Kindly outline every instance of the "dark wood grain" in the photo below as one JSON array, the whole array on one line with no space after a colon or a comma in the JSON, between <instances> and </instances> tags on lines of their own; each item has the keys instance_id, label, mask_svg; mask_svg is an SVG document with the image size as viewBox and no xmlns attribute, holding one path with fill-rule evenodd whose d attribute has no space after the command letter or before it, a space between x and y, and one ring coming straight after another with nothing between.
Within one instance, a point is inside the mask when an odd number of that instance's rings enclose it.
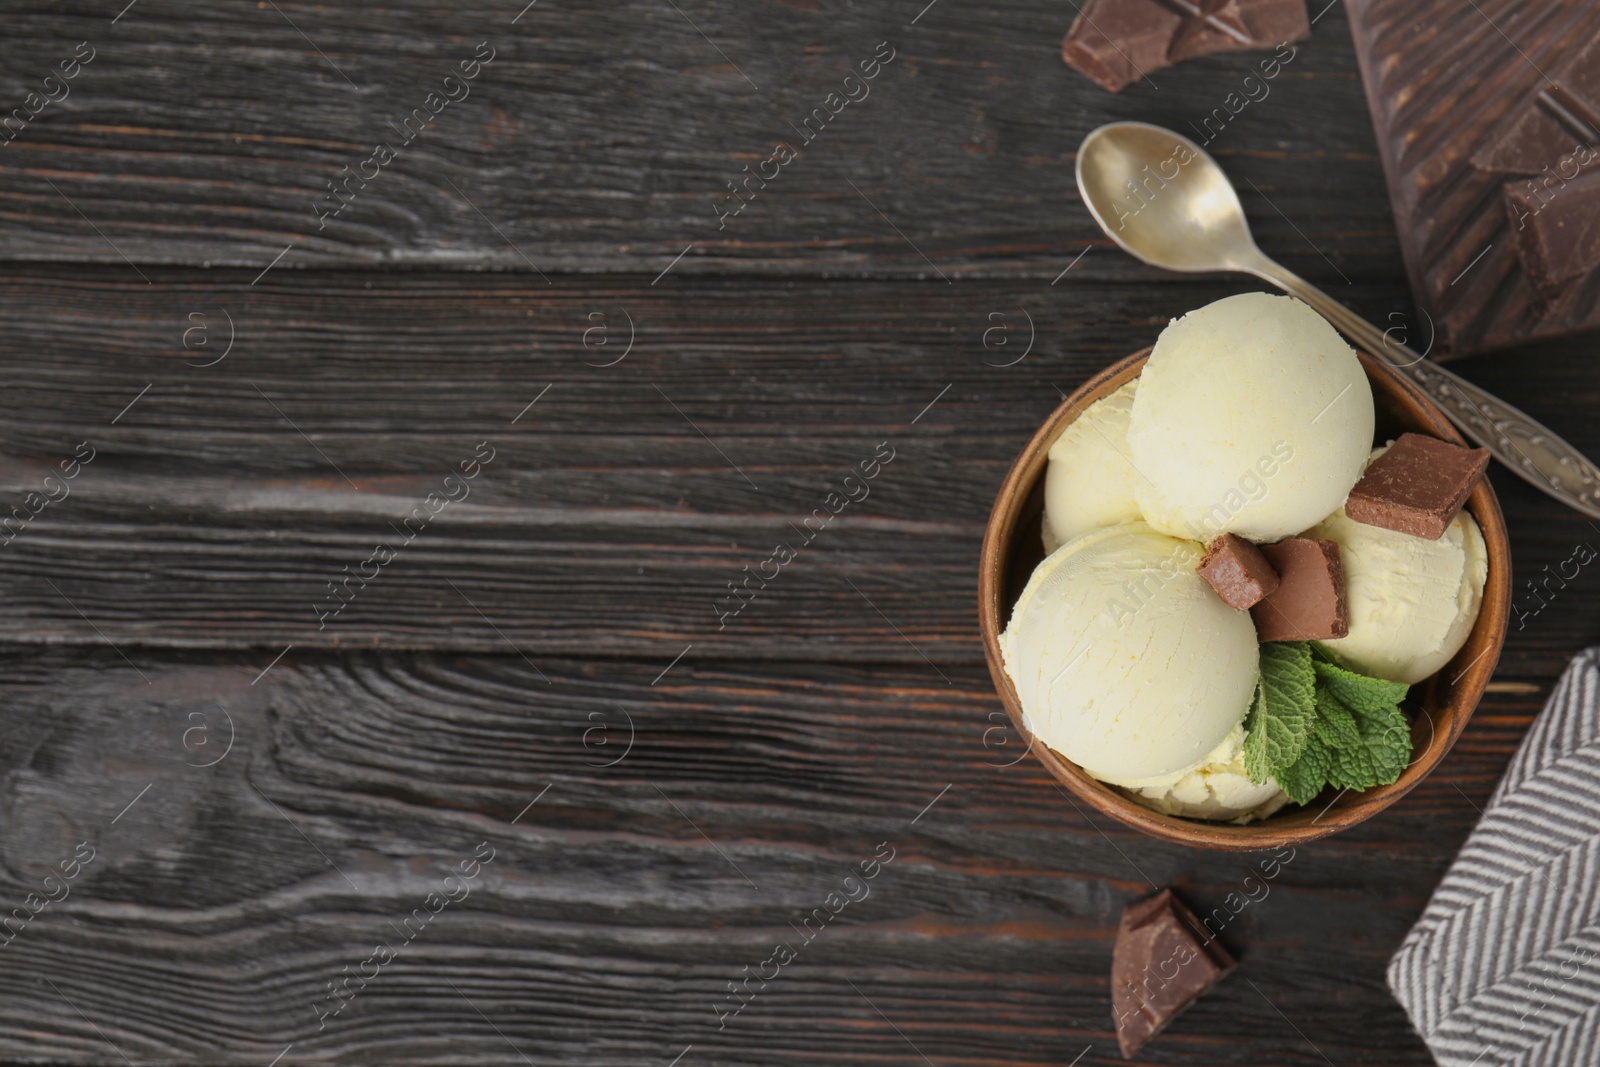
<instances>
[{"instance_id":1,"label":"dark wood grain","mask_svg":"<svg viewBox=\"0 0 1600 1067\"><path fill-rule=\"evenodd\" d=\"M1502 347L1530 338L1592 331L1600 322L1600 282L1573 277L1559 299L1535 286L1518 252L1519 232L1530 224L1510 211L1501 192L1529 179L1522 174L1489 169L1475 161L1511 129L1539 91L1600 31L1600 18L1590 4L1551 2L1532 8L1490 2L1462 19L1456 6L1359 0L1353 5L1355 38L1365 77L1413 286L1439 331L1441 349L1459 354ZM1544 179L1547 167L1562 167L1561 152L1575 149L1577 141L1542 158L1521 160L1527 175ZM1515 41L1500 30L1501 24L1526 14ZM1533 213L1537 215L1549 194L1540 186Z\"/></svg>"},{"instance_id":2,"label":"dark wood grain","mask_svg":"<svg viewBox=\"0 0 1600 1067\"><path fill-rule=\"evenodd\" d=\"M159 275L160 287L126 286L112 267L90 274L10 275L0 287L7 386L0 425L0 515L18 507L83 440L97 451L64 500L46 508L0 550L10 609L0 619L7 640L270 648L374 644L506 651L632 654L669 659L694 640L729 656L809 653L854 660L980 662L973 593L982 527L1005 469L1060 393L1156 334L1169 316L1237 289L1231 282L1155 285L970 283L953 291L910 283L860 289L855 283L699 282L673 292L630 285L548 288L512 278L305 276L260 283ZM1600 452L1600 431L1576 413L1596 397L1583 344L1547 346L1537 381L1472 360L1463 367L1589 452ZM783 540L884 440L898 451L863 501L849 505L722 630L714 606ZM324 628L329 582L358 567L482 440L493 441L497 460ZM1502 472L1519 574L1558 564L1594 529ZM623 342L621 308L639 328L633 353L611 368L608 350L582 344L590 310L604 308ZM239 333L232 355L201 369L221 348L181 345L190 312L205 314L213 347L223 342L227 308ZM1554 629L1547 668L1578 646ZM1387 290L1365 288L1361 304L1383 307ZM1552 624L1543 612L1523 623L1535 632ZM1007 368L1025 346L1031 317L1034 351Z\"/></svg>"},{"instance_id":3,"label":"dark wood grain","mask_svg":"<svg viewBox=\"0 0 1600 1067\"><path fill-rule=\"evenodd\" d=\"M1111 1064L1108 955L1123 902L1169 884L1201 913L1222 906L1261 862L1163 844L1076 807L1011 735L983 664L974 604L981 529L1006 467L1061 393L1154 338L1169 317L1252 283L1161 275L1110 249L1072 191L1073 151L1088 129L1135 117L1189 132L1255 69L1251 54L1186 62L1112 98L1060 64L1070 9L1037 0L999 5L679 2L478 7L57 2L8 12L0 38L0 116L86 39L97 52L62 100L0 148L0 520L88 441L96 457L0 551L0 897L13 909L83 840L98 851L71 887L0 950L0 1058L50 1064L672 1064ZM1435 774L1371 822L1304 848L1222 934L1241 971L1177 1022L1141 1063L1427 1065L1382 975L1571 652L1600 639L1590 567L1564 583L1547 576L1600 530L1494 470L1517 568L1510 640L1483 705ZM1235 178L1263 248L1387 327L1415 323L1342 7L1332 6L1279 78L1208 146ZM1459 369L1598 455L1600 380L1581 339ZM497 51L472 88L320 232L313 208L331 180L486 38ZM716 198L885 39L897 58L757 199L718 230ZM357 563L486 439L497 459L324 630L314 612L329 579ZM885 440L896 459L722 631L712 603ZM883 841L895 861L724 1030L715 1009ZM328 983L356 970L482 841L497 857L341 1014L317 1026Z\"/></svg>"},{"instance_id":4,"label":"dark wood grain","mask_svg":"<svg viewBox=\"0 0 1600 1067\"><path fill-rule=\"evenodd\" d=\"M684 281L673 291L636 284L549 287L517 277L274 275L252 287L245 276L155 274L159 285L130 284L115 268L7 276L0 288L0 355L8 369L0 433L0 515L21 503L84 440L97 452L60 503L49 505L0 550L0 574L12 596L0 634L17 641L110 640L182 646L388 645L474 649L675 655L688 641L713 641L723 655L813 653L853 659L980 661L973 595L982 527L1009 462L1066 389L1155 335L1170 316L1239 288L1238 283L1175 281L1158 288L1107 283L968 283L954 289L915 283ZM497 456L457 502L402 547L396 528L485 440ZM804 523L883 442L895 456L868 488L803 546ZM334 604L326 584L368 560L377 541L394 542L400 554L322 629L318 611ZM800 553L738 616L724 621L715 607L783 541ZM583 340L597 310L612 324L609 346ZM1366 286L1360 295L1373 308L1394 300L1388 289ZM238 337L232 353L212 367L227 339L226 310ZM609 368L626 343L629 318L637 329L632 353Z\"/></svg>"},{"instance_id":5,"label":"dark wood grain","mask_svg":"<svg viewBox=\"0 0 1600 1067\"><path fill-rule=\"evenodd\" d=\"M1086 132L1105 122L1136 117L1191 132L1256 70L1258 55L1238 54L1188 62L1113 97L1061 63L1058 47L1073 11L1043 0L973 7L936 6L910 26L919 3L897 10L835 3L669 4L648 0L592 5L537 4L513 24L520 2L463 10L404 0L375 9L294 3L213 5L203 16L173 0L141 0L113 25L103 3L71 0L10 17L0 47L0 104L13 108L85 39L96 52L66 96L0 149L0 258L234 266L259 271L292 244L276 270L347 264L656 273L693 245L674 273L766 271L923 277L1017 274L1050 280L1099 235L1073 189L1073 153ZM1402 278L1348 30L1337 6L1323 17L1263 99L1244 108L1210 146L1234 173L1268 248L1310 279L1343 285L1346 277ZM353 172L411 111L486 39L497 54L462 102L450 105L364 189L354 181L350 207L323 227L314 210L331 182ZM859 104L849 104L807 145L795 129L884 40L896 53ZM775 140L788 140L802 153L724 227L713 208L772 152ZM1112 277L1150 276L1126 257L1094 252L1077 269Z\"/></svg>"},{"instance_id":6,"label":"dark wood grain","mask_svg":"<svg viewBox=\"0 0 1600 1067\"><path fill-rule=\"evenodd\" d=\"M694 1063L905 1062L908 1039L934 1062L1036 1064L1117 1062L1104 978L1120 905L1156 885L1174 884L1199 911L1218 907L1266 857L1198 852L1148 839L1075 806L1031 758L1009 768L1000 707L982 668L950 665L948 687L917 668L686 660L652 686L654 662L546 659L541 676L514 657L293 654L262 676L251 657L55 652L7 656L4 698L14 725L0 751L7 807L0 825L0 897L17 904L79 840L97 850L65 899L48 907L3 948L0 1054L82 1063L116 1060L107 1039L134 1061L265 1063L293 1042L285 1062L410 1062L665 1063L692 1043ZM1246 1047L1252 1063L1313 1064L1319 1049L1339 1064L1424 1063L1427 1056L1382 988L1382 967L1527 723L1538 693L1492 698L1440 772L1371 823L1295 852L1261 898L1228 922L1222 937L1243 956L1241 971L1163 1036L1157 1062L1228 1062ZM895 854L870 887L722 1031L714 1008L746 965L754 966L884 840ZM465 900L448 906L320 1032L316 1007L330 980L354 970L480 841L496 850Z\"/></svg>"}]
</instances>

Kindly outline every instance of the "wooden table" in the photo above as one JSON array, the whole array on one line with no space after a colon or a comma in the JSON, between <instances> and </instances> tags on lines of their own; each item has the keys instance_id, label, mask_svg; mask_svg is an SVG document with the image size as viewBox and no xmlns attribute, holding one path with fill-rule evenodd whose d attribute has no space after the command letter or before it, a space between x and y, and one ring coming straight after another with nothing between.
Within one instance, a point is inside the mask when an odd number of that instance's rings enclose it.
<instances>
[{"instance_id":1,"label":"wooden table","mask_svg":"<svg viewBox=\"0 0 1600 1067\"><path fill-rule=\"evenodd\" d=\"M1115 117L1189 128L1255 68L1253 54L1193 61L1112 97L1062 65L1057 51L1072 8L1040 0L892 5L659 0L484 6L64 0L3 15L0 106L63 89L0 148L3 401L4 588L3 899L16 910L0 962L0 1052L10 1061L92 1064L1114 1064L1107 963L1122 904L1171 884L1199 911L1220 907L1267 858L1190 852L1088 817L1008 735L984 665L973 611L980 532L1005 467L1065 389L1154 338L1168 318L1251 283L1155 273L1108 245L1075 196L1071 166L1084 132ZM1382 974L1570 654L1597 639L1593 574L1527 591L1600 532L1496 468L1520 577L1513 632L1491 692L1438 774L1360 829L1301 850L1221 935L1243 962L1140 1060L1168 1064L1427 1064ZM1332 5L1279 77L1213 141L1268 252L1420 346L1343 11ZM1600 455L1592 339L1461 361L1459 370ZM856 464L887 452L866 497L808 525ZM892 56L837 114L799 127L873 57ZM455 95L419 134L401 125L434 92ZM69 83L44 81L61 62L92 55Z\"/></svg>"}]
</instances>

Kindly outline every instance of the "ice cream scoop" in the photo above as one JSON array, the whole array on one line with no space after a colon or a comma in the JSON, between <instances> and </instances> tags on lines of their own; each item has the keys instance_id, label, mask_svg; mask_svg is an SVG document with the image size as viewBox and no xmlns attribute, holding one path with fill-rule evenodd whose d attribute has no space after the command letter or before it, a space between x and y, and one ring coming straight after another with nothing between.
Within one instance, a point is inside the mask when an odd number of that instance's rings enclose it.
<instances>
[{"instance_id":1,"label":"ice cream scoop","mask_svg":"<svg viewBox=\"0 0 1600 1067\"><path fill-rule=\"evenodd\" d=\"M1341 508L1305 534L1338 543L1346 588L1349 629L1347 637L1320 642L1339 659L1361 673L1409 684L1422 681L1447 664L1465 643L1479 614L1487 573L1487 549L1477 524L1466 510L1458 514L1437 541L1353 521Z\"/></svg>"},{"instance_id":2,"label":"ice cream scoop","mask_svg":"<svg viewBox=\"0 0 1600 1067\"><path fill-rule=\"evenodd\" d=\"M1269 816L1288 803L1288 797L1273 779L1259 785L1250 780L1244 766L1243 748L1245 729L1240 723L1198 767L1182 775L1169 785L1146 786L1129 792L1139 803L1165 814L1208 820L1224 820L1243 823Z\"/></svg>"},{"instance_id":3,"label":"ice cream scoop","mask_svg":"<svg viewBox=\"0 0 1600 1067\"><path fill-rule=\"evenodd\" d=\"M1301 533L1340 506L1361 474L1374 434L1372 390L1356 354L1326 321L1297 299L1251 292L1217 301L1175 320L1161 334L1144 369L1128 422L1129 461L1143 477L1135 491L1145 521L1163 533L1208 542L1229 531L1254 542L1268 542Z\"/></svg>"},{"instance_id":4,"label":"ice cream scoop","mask_svg":"<svg viewBox=\"0 0 1600 1067\"><path fill-rule=\"evenodd\" d=\"M1128 458L1127 429L1139 382L1135 378L1085 409L1050 447L1045 484L1045 545L1050 551L1091 530L1140 519L1141 515L1135 493L1136 484L1143 480Z\"/></svg>"},{"instance_id":5,"label":"ice cream scoop","mask_svg":"<svg viewBox=\"0 0 1600 1067\"><path fill-rule=\"evenodd\" d=\"M1036 737L1097 779L1127 787L1165 785L1200 765L1244 718L1259 676L1256 634L1249 613L1226 606L1195 571L1203 551L1197 543L1167 536L1137 522L1093 531L1062 546L1035 569L999 641L1003 662L1017 694L1027 726Z\"/></svg>"}]
</instances>

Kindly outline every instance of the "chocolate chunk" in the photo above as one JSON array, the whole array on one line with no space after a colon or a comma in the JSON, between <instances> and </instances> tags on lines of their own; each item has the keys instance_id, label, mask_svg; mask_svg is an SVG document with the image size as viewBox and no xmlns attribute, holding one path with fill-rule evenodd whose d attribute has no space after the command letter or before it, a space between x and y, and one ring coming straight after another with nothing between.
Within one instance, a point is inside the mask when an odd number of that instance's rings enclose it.
<instances>
[{"instance_id":1,"label":"chocolate chunk","mask_svg":"<svg viewBox=\"0 0 1600 1067\"><path fill-rule=\"evenodd\" d=\"M1115 92L1144 76L1146 72L1168 66L1167 51L1184 18L1154 0L1115 0L1108 2L1089 0L1074 21L1063 41L1062 52L1064 61L1084 73L1108 91Z\"/></svg>"},{"instance_id":2,"label":"chocolate chunk","mask_svg":"<svg viewBox=\"0 0 1600 1067\"><path fill-rule=\"evenodd\" d=\"M1581 145L1600 145L1600 35L1571 49L1549 72L1548 80L1541 80L1539 90L1519 108L1495 131L1493 138L1473 153L1472 162L1478 169L1511 174L1540 174Z\"/></svg>"},{"instance_id":3,"label":"chocolate chunk","mask_svg":"<svg viewBox=\"0 0 1600 1067\"><path fill-rule=\"evenodd\" d=\"M1235 968L1235 960L1216 940L1203 937L1194 915L1169 889L1125 907L1113 954L1111 981L1112 1006L1119 1045L1124 1058L1130 1058L1178 1015Z\"/></svg>"},{"instance_id":4,"label":"chocolate chunk","mask_svg":"<svg viewBox=\"0 0 1600 1067\"><path fill-rule=\"evenodd\" d=\"M1261 642L1335 639L1348 636L1348 619L1344 577L1337 543L1330 540L1294 537L1260 548L1280 577L1279 587L1250 610Z\"/></svg>"},{"instance_id":5,"label":"chocolate chunk","mask_svg":"<svg viewBox=\"0 0 1600 1067\"><path fill-rule=\"evenodd\" d=\"M1229 532L1211 541L1197 571L1225 603L1237 609L1249 609L1278 588L1280 581L1278 574L1257 546Z\"/></svg>"},{"instance_id":6,"label":"chocolate chunk","mask_svg":"<svg viewBox=\"0 0 1600 1067\"><path fill-rule=\"evenodd\" d=\"M1486 469L1491 454L1485 449L1468 449L1420 434L1405 433L1371 465L1351 492L1344 507L1347 515L1355 521L1433 540L1441 537Z\"/></svg>"},{"instance_id":7,"label":"chocolate chunk","mask_svg":"<svg viewBox=\"0 0 1600 1067\"><path fill-rule=\"evenodd\" d=\"M1566 181L1530 181L1506 184L1503 191L1513 240L1524 272L1552 311L1575 288L1571 283L1579 281L1600 267L1600 167Z\"/></svg>"},{"instance_id":8,"label":"chocolate chunk","mask_svg":"<svg viewBox=\"0 0 1600 1067\"><path fill-rule=\"evenodd\" d=\"M1063 59L1113 93L1151 72L1192 57L1227 51L1270 47L1309 36L1309 26L1304 0L1087 0L1062 42Z\"/></svg>"}]
</instances>

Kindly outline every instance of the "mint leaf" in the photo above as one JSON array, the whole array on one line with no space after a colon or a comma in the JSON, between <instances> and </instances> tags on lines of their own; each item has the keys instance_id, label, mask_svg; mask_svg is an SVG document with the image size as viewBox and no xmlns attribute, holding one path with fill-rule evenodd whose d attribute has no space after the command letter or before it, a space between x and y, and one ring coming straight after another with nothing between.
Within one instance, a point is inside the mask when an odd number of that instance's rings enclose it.
<instances>
[{"instance_id":1,"label":"mint leaf","mask_svg":"<svg viewBox=\"0 0 1600 1067\"><path fill-rule=\"evenodd\" d=\"M1396 703L1367 710L1350 709L1360 736L1359 744L1335 749L1328 777L1331 784L1341 788L1363 790L1396 781L1407 765L1411 751L1410 725ZM1326 688L1319 696L1328 693L1327 701L1338 700Z\"/></svg>"},{"instance_id":2,"label":"mint leaf","mask_svg":"<svg viewBox=\"0 0 1600 1067\"><path fill-rule=\"evenodd\" d=\"M1294 802L1302 805L1310 803L1324 788L1328 781L1333 759L1333 750L1314 732L1299 759L1290 767L1278 773L1275 777L1285 794Z\"/></svg>"},{"instance_id":3,"label":"mint leaf","mask_svg":"<svg viewBox=\"0 0 1600 1067\"><path fill-rule=\"evenodd\" d=\"M1293 765L1306 749L1316 714L1314 693L1316 677L1309 644L1304 642L1271 642L1260 645L1261 682L1246 721L1244 752L1246 773L1253 783L1262 784Z\"/></svg>"},{"instance_id":4,"label":"mint leaf","mask_svg":"<svg viewBox=\"0 0 1600 1067\"><path fill-rule=\"evenodd\" d=\"M1366 676L1347 669L1319 656L1313 664L1319 686L1328 690L1344 705L1355 711L1378 712L1386 708L1396 706L1406 697L1409 685Z\"/></svg>"},{"instance_id":5,"label":"mint leaf","mask_svg":"<svg viewBox=\"0 0 1600 1067\"><path fill-rule=\"evenodd\" d=\"M1313 723L1313 735L1331 749L1353 748L1361 744L1361 737L1353 712L1342 703L1331 695L1319 676L1315 697L1317 715Z\"/></svg>"},{"instance_id":6,"label":"mint leaf","mask_svg":"<svg viewBox=\"0 0 1600 1067\"><path fill-rule=\"evenodd\" d=\"M1271 775L1265 755L1264 698L1263 688L1258 680L1250 708L1245 719L1244 761L1247 777L1256 785L1264 784Z\"/></svg>"},{"instance_id":7,"label":"mint leaf","mask_svg":"<svg viewBox=\"0 0 1600 1067\"><path fill-rule=\"evenodd\" d=\"M1395 782L1406 767L1411 753L1410 725L1398 706L1410 689L1407 685L1366 676L1338 665L1325 650L1315 648L1313 665L1316 676L1319 735L1334 749L1328 775L1331 784L1343 788L1362 790ZM1354 736L1346 727L1354 725Z\"/></svg>"}]
</instances>

